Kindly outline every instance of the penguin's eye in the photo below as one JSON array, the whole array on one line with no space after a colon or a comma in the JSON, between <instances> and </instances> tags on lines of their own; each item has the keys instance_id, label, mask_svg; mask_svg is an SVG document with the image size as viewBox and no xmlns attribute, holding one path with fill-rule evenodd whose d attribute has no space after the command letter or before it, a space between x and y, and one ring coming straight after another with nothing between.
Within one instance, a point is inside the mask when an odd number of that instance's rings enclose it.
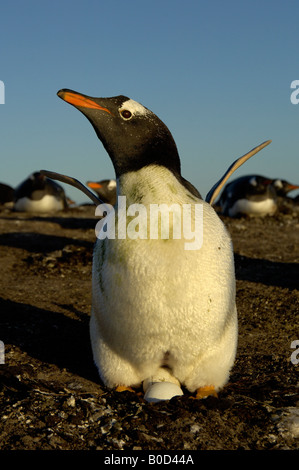
<instances>
[{"instance_id":1,"label":"penguin's eye","mask_svg":"<svg viewBox=\"0 0 299 470\"><path fill-rule=\"evenodd\" d=\"M123 119L128 120L132 118L132 114L129 110L123 109L125 110L121 110L120 113L123 118Z\"/></svg>"}]
</instances>

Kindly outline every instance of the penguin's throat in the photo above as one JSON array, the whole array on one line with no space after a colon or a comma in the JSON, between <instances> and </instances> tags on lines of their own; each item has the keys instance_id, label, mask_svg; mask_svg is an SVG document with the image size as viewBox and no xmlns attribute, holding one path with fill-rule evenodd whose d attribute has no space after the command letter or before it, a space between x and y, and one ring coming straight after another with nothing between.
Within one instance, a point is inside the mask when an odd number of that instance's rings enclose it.
<instances>
[{"instance_id":1,"label":"penguin's throat","mask_svg":"<svg viewBox=\"0 0 299 470\"><path fill-rule=\"evenodd\" d=\"M163 166L151 165L137 171L125 173L118 178L118 195L126 197L127 206L133 204L145 204L143 205L164 203L169 204L175 202L179 202L181 198L179 193L186 192L172 171Z\"/></svg>"}]
</instances>

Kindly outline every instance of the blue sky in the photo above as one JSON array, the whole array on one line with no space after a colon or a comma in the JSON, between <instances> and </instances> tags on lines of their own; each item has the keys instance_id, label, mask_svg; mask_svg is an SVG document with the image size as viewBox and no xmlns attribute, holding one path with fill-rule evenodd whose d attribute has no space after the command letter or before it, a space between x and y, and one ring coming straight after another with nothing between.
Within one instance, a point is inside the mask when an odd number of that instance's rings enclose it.
<instances>
[{"instance_id":1,"label":"blue sky","mask_svg":"<svg viewBox=\"0 0 299 470\"><path fill-rule=\"evenodd\" d=\"M112 96L123 94L142 103L156 113L167 125L175 138L181 158L183 176L191 181L204 196L234 160L265 140L272 139L271 145L255 156L235 173L234 177L256 172L271 177L281 177L299 185L299 106L291 103L291 82L299 79L298 38L299 1L293 0L238 0L183 0L119 1L83 0L12 0L1 2L0 55L1 60L0 79L5 85L5 104L0 104L0 129L1 181L16 186L32 172L42 168L74 176L83 182L113 177L113 168L109 158L88 121L82 114L55 96L59 88L69 88L93 96ZM65 185L68 195L79 203L88 199L77 190Z\"/></svg>"}]
</instances>

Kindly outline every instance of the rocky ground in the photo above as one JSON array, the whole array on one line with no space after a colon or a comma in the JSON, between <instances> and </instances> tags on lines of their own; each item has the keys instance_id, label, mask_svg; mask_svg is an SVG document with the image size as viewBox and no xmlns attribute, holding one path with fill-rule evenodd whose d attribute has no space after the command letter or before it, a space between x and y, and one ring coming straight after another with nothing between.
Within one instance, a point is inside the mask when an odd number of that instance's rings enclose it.
<instances>
[{"instance_id":1,"label":"rocky ground","mask_svg":"<svg viewBox=\"0 0 299 470\"><path fill-rule=\"evenodd\" d=\"M59 214L42 216L10 212L4 209L0 213L0 339L5 347L5 363L0 365L0 450L7 450L153 450L293 450L299 448L299 397L298 393L299 349L291 348L292 341L299 340L299 260L298 213L291 212L261 219L223 219L233 238L235 255L239 322L239 340L237 358L228 384L217 397L210 397L201 401L190 399L189 393L166 402L152 404L144 402L141 396L131 393L110 391L101 384L92 359L89 338L89 320L91 293L91 266L95 221L93 206L83 206Z\"/></svg>"}]
</instances>

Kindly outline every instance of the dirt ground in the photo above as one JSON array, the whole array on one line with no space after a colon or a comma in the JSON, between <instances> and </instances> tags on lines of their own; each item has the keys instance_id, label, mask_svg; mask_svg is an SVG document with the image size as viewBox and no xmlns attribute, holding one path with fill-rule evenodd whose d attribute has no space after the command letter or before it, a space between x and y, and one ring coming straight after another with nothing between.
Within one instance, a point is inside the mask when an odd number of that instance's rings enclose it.
<instances>
[{"instance_id":1,"label":"dirt ground","mask_svg":"<svg viewBox=\"0 0 299 470\"><path fill-rule=\"evenodd\" d=\"M2 210L0 214L0 339L5 347L5 363L0 365L0 450L158 450L299 450L299 365L291 357L299 358L291 343L299 338L299 223L298 212L292 210L275 216L258 219L223 219L233 237L237 282L237 301L239 320L239 338L237 358L228 384L219 394L218 398L212 397L202 400L192 400L186 390L184 396L156 404L144 402L140 396L129 392L118 393L107 389L101 383L92 359L89 338L89 320L91 296L91 265L96 223L93 206L83 206L53 215L33 215Z\"/></svg>"}]
</instances>

